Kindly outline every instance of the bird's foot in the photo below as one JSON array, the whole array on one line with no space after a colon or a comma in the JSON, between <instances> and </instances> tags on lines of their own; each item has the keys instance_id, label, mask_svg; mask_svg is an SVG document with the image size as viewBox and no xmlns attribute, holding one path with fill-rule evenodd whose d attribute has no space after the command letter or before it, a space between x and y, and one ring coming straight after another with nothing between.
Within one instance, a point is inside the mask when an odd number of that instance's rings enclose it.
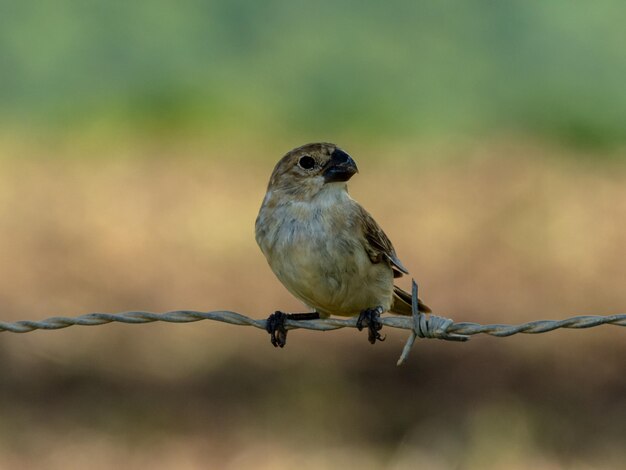
<instances>
[{"instance_id":1,"label":"bird's foot","mask_svg":"<svg viewBox=\"0 0 626 470\"><path fill-rule=\"evenodd\" d=\"M271 338L271 342L274 347L284 347L286 343L287 331L285 327L285 321L288 315L280 311L276 311L275 313L271 314L268 318L266 322L266 331L270 334Z\"/></svg>"},{"instance_id":2,"label":"bird's foot","mask_svg":"<svg viewBox=\"0 0 626 470\"><path fill-rule=\"evenodd\" d=\"M267 318L266 325L266 329L271 337L271 342L273 346L283 348L286 343L287 331L285 327L285 320L289 319L296 320L312 320L319 319L320 317L318 312L299 313L288 314L280 311L276 311Z\"/></svg>"},{"instance_id":3,"label":"bird's foot","mask_svg":"<svg viewBox=\"0 0 626 470\"><path fill-rule=\"evenodd\" d=\"M377 340L382 342L386 338L378 332L382 329L382 324L380 321L380 316L383 312L383 308L379 306L374 308L363 310L359 315L356 325L360 332L366 325L368 328L368 339L371 344L375 344Z\"/></svg>"}]
</instances>

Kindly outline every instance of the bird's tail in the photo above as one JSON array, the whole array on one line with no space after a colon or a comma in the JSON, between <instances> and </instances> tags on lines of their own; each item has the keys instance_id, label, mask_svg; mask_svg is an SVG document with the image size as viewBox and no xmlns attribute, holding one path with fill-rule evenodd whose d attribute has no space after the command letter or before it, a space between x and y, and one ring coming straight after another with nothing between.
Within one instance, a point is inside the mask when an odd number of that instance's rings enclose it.
<instances>
[{"instance_id":1,"label":"bird's tail","mask_svg":"<svg viewBox=\"0 0 626 470\"><path fill-rule=\"evenodd\" d=\"M412 296L407 292L396 286L394 286L393 303L392 307L390 310L390 312L408 316L412 315ZM418 308L420 312L425 313L430 313L432 310L418 298Z\"/></svg>"}]
</instances>

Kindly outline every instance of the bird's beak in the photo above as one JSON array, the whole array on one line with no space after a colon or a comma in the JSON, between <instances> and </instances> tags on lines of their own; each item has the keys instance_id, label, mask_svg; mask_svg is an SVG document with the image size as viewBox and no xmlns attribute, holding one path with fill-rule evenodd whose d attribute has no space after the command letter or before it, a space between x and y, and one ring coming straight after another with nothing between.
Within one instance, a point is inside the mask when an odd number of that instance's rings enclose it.
<instances>
[{"instance_id":1,"label":"bird's beak","mask_svg":"<svg viewBox=\"0 0 626 470\"><path fill-rule=\"evenodd\" d=\"M352 176L358 172L358 169L353 159L345 152L338 148L333 151L330 159L323 172L325 183L340 182L347 182Z\"/></svg>"}]
</instances>

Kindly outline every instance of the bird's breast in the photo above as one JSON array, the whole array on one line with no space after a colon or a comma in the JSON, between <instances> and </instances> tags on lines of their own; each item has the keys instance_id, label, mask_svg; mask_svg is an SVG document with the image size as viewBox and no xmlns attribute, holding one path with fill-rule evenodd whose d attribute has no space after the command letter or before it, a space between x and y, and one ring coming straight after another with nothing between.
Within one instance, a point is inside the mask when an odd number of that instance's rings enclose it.
<instances>
[{"instance_id":1,"label":"bird's breast","mask_svg":"<svg viewBox=\"0 0 626 470\"><path fill-rule=\"evenodd\" d=\"M260 215L261 222L257 221L257 240L273 271L291 293L322 314L354 315L364 309L380 305L389 309L393 284L392 270L385 264L372 264L362 244L357 218L352 216L349 210L331 209L320 207L305 207L297 205L288 205Z\"/></svg>"}]
</instances>

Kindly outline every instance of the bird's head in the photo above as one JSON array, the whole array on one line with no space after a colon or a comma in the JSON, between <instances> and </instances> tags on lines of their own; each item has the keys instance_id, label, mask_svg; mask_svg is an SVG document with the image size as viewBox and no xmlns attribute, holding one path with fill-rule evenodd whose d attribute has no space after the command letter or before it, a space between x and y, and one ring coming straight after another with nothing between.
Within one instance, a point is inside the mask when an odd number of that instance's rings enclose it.
<instances>
[{"instance_id":1,"label":"bird's head","mask_svg":"<svg viewBox=\"0 0 626 470\"><path fill-rule=\"evenodd\" d=\"M310 199L323 190L331 188L346 189L346 183L358 170L355 162L349 155L334 144L328 143L311 143L294 149L287 153L277 164L271 176L267 191L277 191L284 192L298 199Z\"/></svg>"}]
</instances>

